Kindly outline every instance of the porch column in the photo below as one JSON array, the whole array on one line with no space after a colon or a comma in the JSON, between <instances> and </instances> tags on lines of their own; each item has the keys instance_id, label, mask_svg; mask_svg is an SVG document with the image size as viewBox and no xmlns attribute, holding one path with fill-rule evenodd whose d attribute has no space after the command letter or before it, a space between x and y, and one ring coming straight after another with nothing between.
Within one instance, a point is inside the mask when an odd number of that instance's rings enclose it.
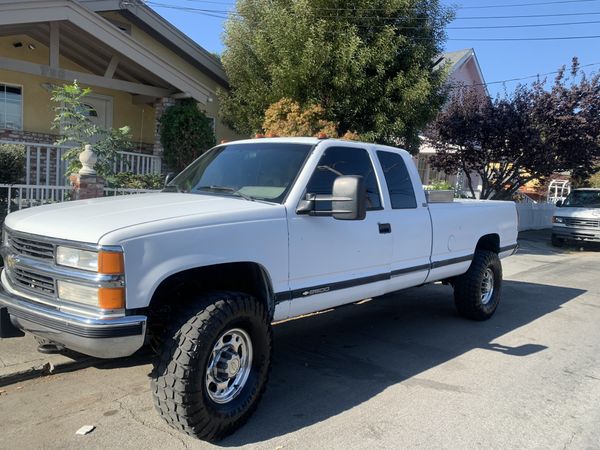
<instances>
[{"instance_id":1,"label":"porch column","mask_svg":"<svg viewBox=\"0 0 600 450\"><path fill-rule=\"evenodd\" d=\"M160 119L166 110L177 103L177 100L170 97L163 97L156 100L154 104L155 112L155 130L154 139L153 155L162 157L163 152L163 148L160 139Z\"/></svg>"}]
</instances>

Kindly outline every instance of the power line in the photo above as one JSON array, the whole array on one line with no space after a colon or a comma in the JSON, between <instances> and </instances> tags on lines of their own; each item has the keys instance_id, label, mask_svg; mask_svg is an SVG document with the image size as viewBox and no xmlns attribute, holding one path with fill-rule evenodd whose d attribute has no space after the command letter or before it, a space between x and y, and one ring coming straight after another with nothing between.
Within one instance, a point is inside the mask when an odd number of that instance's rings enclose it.
<instances>
[{"instance_id":1,"label":"power line","mask_svg":"<svg viewBox=\"0 0 600 450\"><path fill-rule=\"evenodd\" d=\"M561 71L557 70L556 71L520 77L483 83L479 83L468 85L464 85L461 87L468 87L468 88L481 86L485 86L497 84L502 84L510 82L522 81L527 79L538 78L557 74ZM579 66L580 69L600 65L600 62L594 62L596 63L591 63ZM454 86L458 88L462 86Z\"/></svg>"},{"instance_id":2,"label":"power line","mask_svg":"<svg viewBox=\"0 0 600 450\"><path fill-rule=\"evenodd\" d=\"M547 37L536 37L514 38L450 38L446 40L453 41L540 41L563 40L593 39L600 39L600 35L585 35L583 36L565 36L555 37L551 36Z\"/></svg>"},{"instance_id":3,"label":"power line","mask_svg":"<svg viewBox=\"0 0 600 450\"><path fill-rule=\"evenodd\" d=\"M542 1L522 3L517 3L494 5L464 6L460 5L455 7L456 10L479 9L488 9L509 8L529 6L539 6L561 4L586 3L598 2L599 0L554 0L550 1ZM348 11L352 12L361 11L387 11L387 8L314 8L323 11ZM213 4L225 6L234 6L235 3L210 0L186 0L187 2L194 3L200 3ZM416 6L411 6L402 8L407 10L420 8Z\"/></svg>"},{"instance_id":4,"label":"power line","mask_svg":"<svg viewBox=\"0 0 600 450\"><path fill-rule=\"evenodd\" d=\"M600 23L600 21L584 21L582 22L565 22L557 23L535 24L508 25L479 26L451 27L453 26L446 27L446 29L451 30L460 30L491 29L523 28L547 27L556 26L577 25L592 24L596 24ZM418 27L410 27L415 29ZM408 28L406 27L398 27L401 28Z\"/></svg>"},{"instance_id":5,"label":"power line","mask_svg":"<svg viewBox=\"0 0 600 450\"><path fill-rule=\"evenodd\" d=\"M515 15L485 16L475 16L457 17L453 20L481 20L504 19L529 18L567 17L577 16L600 15L600 11L597 12L593 11L592 12L570 13L537 14ZM230 10L201 8L189 6L183 6L151 1L145 1L147 5L163 8L192 12L212 14L216 16L225 18L229 15L239 15L239 13ZM377 20L401 20L405 19L416 20L429 20L429 17L394 16L388 17L376 15L372 16L358 15L353 17L354 19ZM317 18L328 19L336 19L340 17L333 15L328 16L318 15ZM350 12L357 12L357 10L347 9L331 9L331 11ZM363 9L363 11L375 11L375 9ZM600 1L598 0L577 0L580 1ZM318 8L314 11L322 10Z\"/></svg>"},{"instance_id":6,"label":"power line","mask_svg":"<svg viewBox=\"0 0 600 450\"><path fill-rule=\"evenodd\" d=\"M580 21L578 22L561 22L538 24L499 25L483 26L449 26L444 29L451 30L471 30L500 29L523 28L534 28L543 27L564 26L594 24L600 23L600 21ZM224 12L213 10L203 10L195 8L189 8L192 12L202 13L210 17L221 18L227 18L226 13ZM419 29L419 27L397 26L396 29ZM147 3L154 5L152 6L167 7L151 1ZM187 7L181 7L182 10L188 10ZM377 25L369 25L373 27ZM378 18L381 19L388 19L386 18Z\"/></svg>"}]
</instances>

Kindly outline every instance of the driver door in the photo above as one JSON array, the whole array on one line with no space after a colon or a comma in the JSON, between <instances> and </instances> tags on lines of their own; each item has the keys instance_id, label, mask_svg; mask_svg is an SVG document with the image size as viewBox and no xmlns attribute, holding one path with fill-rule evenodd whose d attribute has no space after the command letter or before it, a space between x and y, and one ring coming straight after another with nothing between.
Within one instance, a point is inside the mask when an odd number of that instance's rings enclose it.
<instances>
[{"instance_id":1,"label":"driver door","mask_svg":"<svg viewBox=\"0 0 600 450\"><path fill-rule=\"evenodd\" d=\"M290 316L295 316L352 302L384 293L389 283L389 267L392 251L392 240L386 222L386 215L383 209L381 191L370 153L366 148L334 146L326 148L306 188L306 193L331 195L334 180L340 175L363 175L367 189L367 212L365 220L337 220L332 217L299 215L294 211L290 211L289 227L290 245L290 275L291 303ZM317 202L317 210L331 210L331 202Z\"/></svg>"}]
</instances>

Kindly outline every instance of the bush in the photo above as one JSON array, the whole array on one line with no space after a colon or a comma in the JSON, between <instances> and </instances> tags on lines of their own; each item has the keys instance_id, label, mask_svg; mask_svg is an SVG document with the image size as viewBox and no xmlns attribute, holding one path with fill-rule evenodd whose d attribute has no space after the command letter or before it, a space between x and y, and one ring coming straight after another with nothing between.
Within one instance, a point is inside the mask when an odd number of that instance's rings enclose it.
<instances>
[{"instance_id":1,"label":"bush","mask_svg":"<svg viewBox=\"0 0 600 450\"><path fill-rule=\"evenodd\" d=\"M211 122L204 113L199 110L196 102L192 99L187 99L167 109L160 119L160 141L163 147L163 157L168 167L178 173L204 152L214 146L216 141Z\"/></svg>"},{"instance_id":2,"label":"bush","mask_svg":"<svg viewBox=\"0 0 600 450\"><path fill-rule=\"evenodd\" d=\"M426 190L454 190L454 187L444 180L432 180L430 185L424 186L425 191Z\"/></svg>"},{"instance_id":3,"label":"bush","mask_svg":"<svg viewBox=\"0 0 600 450\"><path fill-rule=\"evenodd\" d=\"M21 182L25 174L25 149L23 145L5 144L0 144L0 184L13 184Z\"/></svg>"},{"instance_id":4,"label":"bush","mask_svg":"<svg viewBox=\"0 0 600 450\"><path fill-rule=\"evenodd\" d=\"M131 172L123 172L115 175L109 179L110 185L115 188L136 189L154 189L158 190L164 188L164 177L160 174L148 174L142 175Z\"/></svg>"},{"instance_id":5,"label":"bush","mask_svg":"<svg viewBox=\"0 0 600 450\"><path fill-rule=\"evenodd\" d=\"M323 133L329 136L338 136L336 123L326 120L324 108L319 105L310 105L303 107L297 102L287 98L284 98L279 101L271 105L265 112L265 116L263 124L263 130L267 135L286 136L316 136Z\"/></svg>"},{"instance_id":6,"label":"bush","mask_svg":"<svg viewBox=\"0 0 600 450\"><path fill-rule=\"evenodd\" d=\"M597 166L597 171L589 178L588 183L590 187L596 188L600 188L600 165L598 168Z\"/></svg>"}]
</instances>

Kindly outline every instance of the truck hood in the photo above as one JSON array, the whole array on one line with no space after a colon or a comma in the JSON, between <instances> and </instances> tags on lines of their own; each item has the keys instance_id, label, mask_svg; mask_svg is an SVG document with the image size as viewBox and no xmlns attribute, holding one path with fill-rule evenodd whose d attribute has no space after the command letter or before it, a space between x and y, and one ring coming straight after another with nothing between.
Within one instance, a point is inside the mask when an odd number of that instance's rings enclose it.
<instances>
[{"instance_id":1,"label":"truck hood","mask_svg":"<svg viewBox=\"0 0 600 450\"><path fill-rule=\"evenodd\" d=\"M600 208L589 208L567 207L563 207L555 209L554 216L567 217L586 219L600 219Z\"/></svg>"},{"instance_id":2,"label":"truck hood","mask_svg":"<svg viewBox=\"0 0 600 450\"><path fill-rule=\"evenodd\" d=\"M16 231L67 240L91 243L99 243L103 236L114 231L150 223L163 223L184 217L190 218L199 225L206 223L221 223L225 221L235 221L276 214L274 210L278 205L249 201L242 198L211 195L172 193L148 193L150 194L131 195L66 202L30 208L9 214L4 221L7 227Z\"/></svg>"}]
</instances>

